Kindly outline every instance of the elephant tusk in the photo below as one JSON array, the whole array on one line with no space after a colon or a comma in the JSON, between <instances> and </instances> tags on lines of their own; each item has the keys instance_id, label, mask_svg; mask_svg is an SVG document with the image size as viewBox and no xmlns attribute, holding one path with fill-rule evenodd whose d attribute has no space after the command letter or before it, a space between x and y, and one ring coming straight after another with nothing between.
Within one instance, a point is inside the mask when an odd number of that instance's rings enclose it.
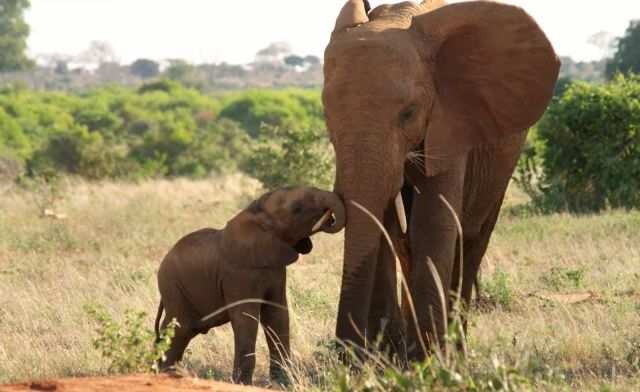
<instances>
[{"instance_id":1,"label":"elephant tusk","mask_svg":"<svg viewBox=\"0 0 640 392\"><path fill-rule=\"evenodd\" d=\"M406 233L407 229L407 222L406 218L405 209L403 203L401 192L399 192L396 197L394 202L400 226L401 229L403 233Z\"/></svg>"},{"instance_id":2,"label":"elephant tusk","mask_svg":"<svg viewBox=\"0 0 640 392\"><path fill-rule=\"evenodd\" d=\"M332 212L331 210L327 210L320 219L316 222L312 228L312 232L314 232L320 229L324 224L331 216Z\"/></svg>"}]
</instances>

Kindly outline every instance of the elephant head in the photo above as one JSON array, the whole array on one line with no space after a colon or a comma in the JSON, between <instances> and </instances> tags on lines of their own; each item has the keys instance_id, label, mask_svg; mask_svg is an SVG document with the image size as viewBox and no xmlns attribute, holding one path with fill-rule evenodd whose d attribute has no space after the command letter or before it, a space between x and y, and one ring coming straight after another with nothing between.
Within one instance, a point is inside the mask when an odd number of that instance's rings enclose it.
<instances>
[{"instance_id":1,"label":"elephant head","mask_svg":"<svg viewBox=\"0 0 640 392\"><path fill-rule=\"evenodd\" d=\"M222 242L223 252L234 256L230 258L244 268L283 267L298 260L298 254L309 254L313 246L310 237L317 232L336 233L345 226L345 208L338 194L309 187L290 187L288 188L279 188L262 196L227 224Z\"/></svg>"},{"instance_id":2,"label":"elephant head","mask_svg":"<svg viewBox=\"0 0 640 392\"><path fill-rule=\"evenodd\" d=\"M375 260L382 236L371 220L349 202L355 200L382 221L385 210L395 206L398 212L398 226L405 232L406 220L400 191L403 184L405 163L409 154L418 151L424 154L423 175L430 177L448 170L456 159L476 147L527 129L542 115L552 95L560 64L549 41L533 19L521 8L496 2L474 1L446 5L441 0L427 0L418 5L411 2L382 6L368 12L368 2L360 0L348 0L340 13L325 53L323 101L328 131L336 153L336 174L335 191L344 198L347 208L343 277L336 334L338 338L362 345L361 330L366 326L375 268Z\"/></svg>"}]
</instances>

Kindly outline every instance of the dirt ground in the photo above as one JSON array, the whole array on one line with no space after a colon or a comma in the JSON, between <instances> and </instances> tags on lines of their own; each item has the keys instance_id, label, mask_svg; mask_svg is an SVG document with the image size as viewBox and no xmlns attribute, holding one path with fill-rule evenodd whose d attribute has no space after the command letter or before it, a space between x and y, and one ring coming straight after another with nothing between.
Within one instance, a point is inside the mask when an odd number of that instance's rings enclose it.
<instances>
[{"instance_id":1,"label":"dirt ground","mask_svg":"<svg viewBox=\"0 0 640 392\"><path fill-rule=\"evenodd\" d=\"M269 390L260 388L250 387L187 377L180 377L165 375L142 374L138 375L111 377L94 377L78 378L48 379L9 385L0 385L0 392L27 391L59 391L70 392L91 391L108 392L113 391L124 392L154 392L177 391L190 392L194 391L229 392L245 391L256 392Z\"/></svg>"}]
</instances>

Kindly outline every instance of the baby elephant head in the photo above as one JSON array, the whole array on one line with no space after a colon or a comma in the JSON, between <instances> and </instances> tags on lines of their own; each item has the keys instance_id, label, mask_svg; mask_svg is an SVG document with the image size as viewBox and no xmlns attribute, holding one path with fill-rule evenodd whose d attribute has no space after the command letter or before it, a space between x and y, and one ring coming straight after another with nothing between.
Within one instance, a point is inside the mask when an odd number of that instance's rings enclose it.
<instances>
[{"instance_id":1,"label":"baby elephant head","mask_svg":"<svg viewBox=\"0 0 640 392\"><path fill-rule=\"evenodd\" d=\"M338 233L345 225L345 210L342 200L335 193L308 187L289 187L277 189L264 195L250 205L247 209L230 221L224 231L222 245L225 253L240 268L263 268L267 267L280 268L297 261L299 254L308 254L312 249L313 245L309 237L317 232Z\"/></svg>"}]
</instances>

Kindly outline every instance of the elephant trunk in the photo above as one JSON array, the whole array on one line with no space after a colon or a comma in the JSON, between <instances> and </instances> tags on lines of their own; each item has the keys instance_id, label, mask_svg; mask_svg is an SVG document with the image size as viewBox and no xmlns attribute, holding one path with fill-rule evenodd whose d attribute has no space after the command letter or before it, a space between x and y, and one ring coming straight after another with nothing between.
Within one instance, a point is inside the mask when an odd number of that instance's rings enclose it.
<instances>
[{"instance_id":1,"label":"elephant trunk","mask_svg":"<svg viewBox=\"0 0 640 392\"><path fill-rule=\"evenodd\" d=\"M336 331L336 337L363 347L371 303L376 268L382 233L372 218L351 202L356 201L382 223L385 210L390 204L401 185L403 167L389 160L389 153L379 147L385 146L384 140L385 134L372 131L349 135L335 141L337 164L336 191L344 197L347 213L347 220L345 228L345 241L342 283Z\"/></svg>"},{"instance_id":2,"label":"elephant trunk","mask_svg":"<svg viewBox=\"0 0 640 392\"><path fill-rule=\"evenodd\" d=\"M351 203L349 198L347 202L347 223L345 233L344 262L336 332L336 336L344 342L350 342L364 348L365 343L363 338L366 334L366 330L375 274L377 257L380 244L381 232L369 216ZM359 203L381 221L384 210L378 205L360 200Z\"/></svg>"},{"instance_id":3,"label":"elephant trunk","mask_svg":"<svg viewBox=\"0 0 640 392\"><path fill-rule=\"evenodd\" d=\"M333 234L338 232L344 228L346 220L346 214L345 207L340 197L336 193L315 189L312 191L316 199L323 208L327 209L327 213L318 223L317 229L319 229L326 233ZM330 217L332 213L334 217L334 221L332 223Z\"/></svg>"}]
</instances>

